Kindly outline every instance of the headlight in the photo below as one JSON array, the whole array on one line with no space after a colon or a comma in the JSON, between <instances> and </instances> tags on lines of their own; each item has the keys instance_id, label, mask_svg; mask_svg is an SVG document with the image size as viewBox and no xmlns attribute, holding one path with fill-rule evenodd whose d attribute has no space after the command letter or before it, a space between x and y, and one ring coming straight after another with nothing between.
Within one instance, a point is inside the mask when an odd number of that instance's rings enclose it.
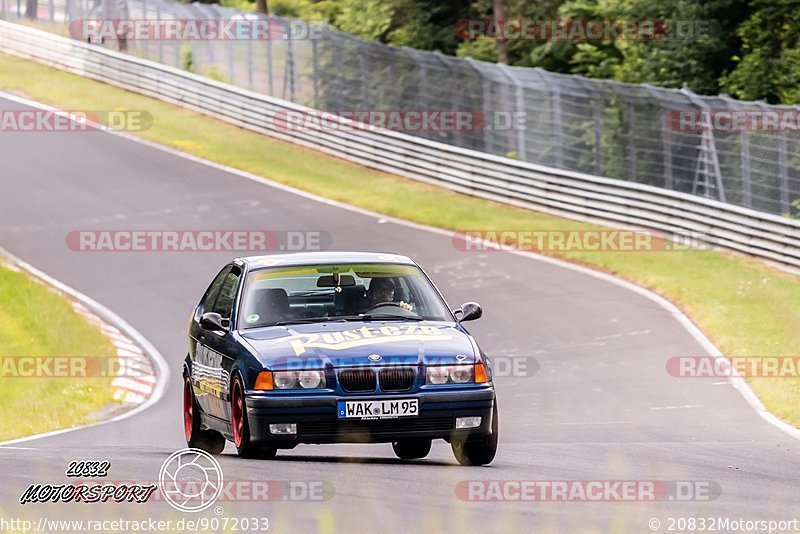
<instances>
[{"instance_id":1,"label":"headlight","mask_svg":"<svg viewBox=\"0 0 800 534\"><path fill-rule=\"evenodd\" d=\"M449 374L448 367L440 366L436 367L427 367L427 383L432 384L438 385L447 383L449 378Z\"/></svg>"},{"instance_id":2,"label":"headlight","mask_svg":"<svg viewBox=\"0 0 800 534\"><path fill-rule=\"evenodd\" d=\"M473 365L459 365L451 368L450 375L451 380L456 383L462 383L471 382L473 375L472 371L473 369Z\"/></svg>"},{"instance_id":3,"label":"headlight","mask_svg":"<svg viewBox=\"0 0 800 534\"><path fill-rule=\"evenodd\" d=\"M301 371L298 380L301 387L307 389L317 388L321 387L324 383L325 377L322 371Z\"/></svg>"},{"instance_id":4,"label":"headlight","mask_svg":"<svg viewBox=\"0 0 800 534\"><path fill-rule=\"evenodd\" d=\"M298 373L294 371L290 371L286 372L274 372L274 384L277 389L292 389L297 386L298 378Z\"/></svg>"},{"instance_id":5,"label":"headlight","mask_svg":"<svg viewBox=\"0 0 800 534\"><path fill-rule=\"evenodd\" d=\"M426 373L426 381L428 384L439 385L449 383L455 383L459 384L473 382L473 364L464 364L462 365L440 366L432 366L427 368Z\"/></svg>"},{"instance_id":6,"label":"headlight","mask_svg":"<svg viewBox=\"0 0 800 534\"><path fill-rule=\"evenodd\" d=\"M326 384L324 371L316 370L306 370L302 371L287 371L273 372L275 389L307 389L324 388Z\"/></svg>"}]
</instances>

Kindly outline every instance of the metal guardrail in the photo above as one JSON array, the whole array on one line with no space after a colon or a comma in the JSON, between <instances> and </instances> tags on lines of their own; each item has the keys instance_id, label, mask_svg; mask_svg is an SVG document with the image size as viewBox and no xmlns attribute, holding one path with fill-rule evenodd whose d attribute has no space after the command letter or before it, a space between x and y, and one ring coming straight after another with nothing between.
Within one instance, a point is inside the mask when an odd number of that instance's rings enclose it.
<instances>
[{"instance_id":1,"label":"metal guardrail","mask_svg":"<svg viewBox=\"0 0 800 534\"><path fill-rule=\"evenodd\" d=\"M541 68L515 67L385 44L343 33L328 25L246 11L196 1L158 0L0 0L0 19L38 24L40 28L83 41L104 42L103 46L193 72L251 90L321 110L405 110L409 111L466 110L481 120L467 127L411 128L410 135L478 151L567 170L615 178L709 198L778 215L800 213L800 159L792 156L800 151L799 107L739 101L725 95L701 96L690 91L549 72ZM179 38L144 39L111 37L114 23L103 32L104 41L80 21L112 21L256 21L269 26L269 38ZM681 36L687 39L704 39L700 33Z\"/></svg>"},{"instance_id":2,"label":"metal guardrail","mask_svg":"<svg viewBox=\"0 0 800 534\"><path fill-rule=\"evenodd\" d=\"M673 235L687 235L697 241L772 261L785 267L800 268L800 220L777 216L693 195L641 184L551 168L440 143L396 132L354 129L287 129L274 120L277 113L289 111L313 111L302 106L219 82L168 66L62 37L21 25L0 21L0 51L40 62L67 71L160 99L248 129L312 148L369 167L433 184L471 195L587 221L652 229Z\"/></svg>"}]
</instances>

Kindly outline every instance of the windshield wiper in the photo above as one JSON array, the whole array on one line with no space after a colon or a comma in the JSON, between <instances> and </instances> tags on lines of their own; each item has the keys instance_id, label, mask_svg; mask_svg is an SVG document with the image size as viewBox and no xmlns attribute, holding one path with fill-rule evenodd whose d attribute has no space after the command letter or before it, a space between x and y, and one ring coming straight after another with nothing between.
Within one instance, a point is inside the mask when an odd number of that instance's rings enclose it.
<instances>
[{"instance_id":1,"label":"windshield wiper","mask_svg":"<svg viewBox=\"0 0 800 534\"><path fill-rule=\"evenodd\" d=\"M337 319L348 321L361 321L384 320L400 320L421 321L425 320L422 317L391 314L363 314L365 315L349 316L345 316L337 317Z\"/></svg>"},{"instance_id":2,"label":"windshield wiper","mask_svg":"<svg viewBox=\"0 0 800 534\"><path fill-rule=\"evenodd\" d=\"M264 326L283 326L293 324L306 324L326 322L341 322L340 318L336 317L331 318L327 317L323 317L319 318L293 319L271 323Z\"/></svg>"}]
</instances>

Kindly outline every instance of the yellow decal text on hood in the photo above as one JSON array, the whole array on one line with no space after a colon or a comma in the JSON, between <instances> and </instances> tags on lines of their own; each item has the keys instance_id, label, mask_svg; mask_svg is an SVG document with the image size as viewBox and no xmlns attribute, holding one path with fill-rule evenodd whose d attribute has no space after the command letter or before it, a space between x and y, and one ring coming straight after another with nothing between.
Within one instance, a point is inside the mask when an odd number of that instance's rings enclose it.
<instances>
[{"instance_id":1,"label":"yellow decal text on hood","mask_svg":"<svg viewBox=\"0 0 800 534\"><path fill-rule=\"evenodd\" d=\"M439 328L414 324L410 324L401 326L384 326L377 328L363 326L357 329L324 333L297 334L287 338L297 356L301 355L311 348L318 348L332 350L342 350L375 344L392 343L402 341L422 341L445 340L451 339L450 334L443 334ZM287 342L286 337L275 342Z\"/></svg>"}]
</instances>

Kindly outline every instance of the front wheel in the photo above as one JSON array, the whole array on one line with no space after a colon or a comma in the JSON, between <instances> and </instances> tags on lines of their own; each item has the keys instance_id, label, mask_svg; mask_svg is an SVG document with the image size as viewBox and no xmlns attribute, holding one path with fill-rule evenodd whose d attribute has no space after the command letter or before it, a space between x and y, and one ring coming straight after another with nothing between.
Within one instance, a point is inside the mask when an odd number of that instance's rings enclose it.
<instances>
[{"instance_id":1,"label":"front wheel","mask_svg":"<svg viewBox=\"0 0 800 534\"><path fill-rule=\"evenodd\" d=\"M246 407L244 393L244 389L241 378L237 375L233 383L231 390L231 420L234 442L240 457L247 458L258 458L267 459L274 458L277 452L277 448L260 446L252 442L250 432L248 419L246 415Z\"/></svg>"},{"instance_id":2,"label":"front wheel","mask_svg":"<svg viewBox=\"0 0 800 534\"><path fill-rule=\"evenodd\" d=\"M187 375L184 380L183 411L185 437L189 448L196 448L215 455L223 452L225 445L225 438L221 433L211 430L202 430L200 427L200 418L199 409L195 398L191 381Z\"/></svg>"},{"instance_id":3,"label":"front wheel","mask_svg":"<svg viewBox=\"0 0 800 534\"><path fill-rule=\"evenodd\" d=\"M393 450L398 458L406 460L425 458L430 452L432 444L432 440L428 439L420 439L418 440L404 440L392 443Z\"/></svg>"},{"instance_id":4,"label":"front wheel","mask_svg":"<svg viewBox=\"0 0 800 534\"><path fill-rule=\"evenodd\" d=\"M492 422L492 434L470 439L460 439L451 441L451 446L455 457L460 464L466 466L474 466L485 465L491 463L495 457L498 445L498 415L496 402L493 409Z\"/></svg>"}]
</instances>

